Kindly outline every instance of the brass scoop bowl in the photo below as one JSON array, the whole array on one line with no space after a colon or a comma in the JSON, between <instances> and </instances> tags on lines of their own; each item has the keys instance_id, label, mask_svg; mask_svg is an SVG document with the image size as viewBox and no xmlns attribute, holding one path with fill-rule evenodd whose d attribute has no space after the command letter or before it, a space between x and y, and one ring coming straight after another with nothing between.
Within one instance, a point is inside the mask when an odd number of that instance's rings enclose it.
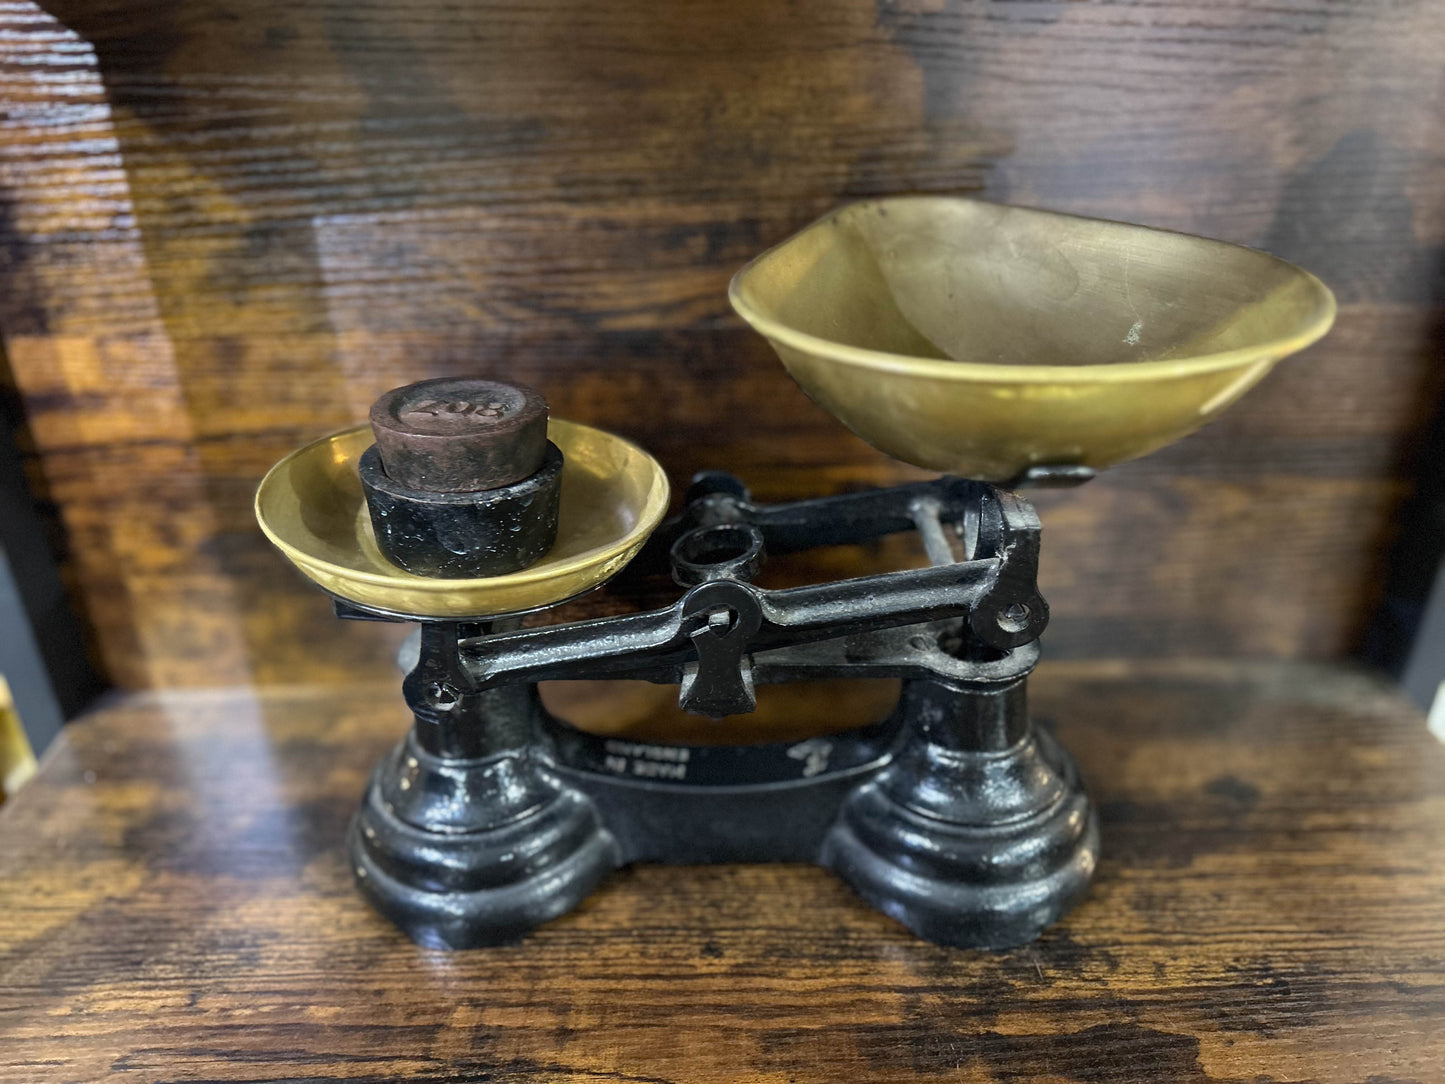
<instances>
[{"instance_id":1,"label":"brass scoop bowl","mask_svg":"<svg viewBox=\"0 0 1445 1084\"><path fill-rule=\"evenodd\" d=\"M729 297L738 314L769 339L791 375L812 398L870 444L904 462L973 479L1009 483L1033 467L1082 466L1097 470L1148 453L1201 427L1261 379L1278 360L1318 340L1334 321L1335 299L1318 278L1254 249L1161 230L951 197L900 197L852 204L826 216L748 264L733 278Z\"/></svg>"}]
</instances>

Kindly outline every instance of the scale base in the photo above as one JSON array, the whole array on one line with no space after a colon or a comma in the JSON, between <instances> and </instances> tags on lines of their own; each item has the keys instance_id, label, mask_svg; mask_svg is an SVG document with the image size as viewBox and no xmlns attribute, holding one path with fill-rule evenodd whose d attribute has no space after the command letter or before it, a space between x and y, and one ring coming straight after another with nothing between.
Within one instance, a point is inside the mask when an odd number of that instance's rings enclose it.
<instances>
[{"instance_id":1,"label":"scale base","mask_svg":"<svg viewBox=\"0 0 1445 1084\"><path fill-rule=\"evenodd\" d=\"M463 948L509 943L574 907L614 869L629 863L810 862L836 871L866 901L928 941L967 948L1002 948L1028 942L1075 904L1086 891L1099 851L1096 818L1068 753L1019 714L1022 682L1010 687L963 689L931 681L908 682L897 715L880 726L798 742L735 747L674 746L622 741L586 734L536 708L534 737L526 746L478 758L438 757L422 748L415 731L376 768L348 842L357 884L372 904L422 945ZM985 715L1007 720L1003 749L951 749L947 736Z\"/></svg>"}]
</instances>

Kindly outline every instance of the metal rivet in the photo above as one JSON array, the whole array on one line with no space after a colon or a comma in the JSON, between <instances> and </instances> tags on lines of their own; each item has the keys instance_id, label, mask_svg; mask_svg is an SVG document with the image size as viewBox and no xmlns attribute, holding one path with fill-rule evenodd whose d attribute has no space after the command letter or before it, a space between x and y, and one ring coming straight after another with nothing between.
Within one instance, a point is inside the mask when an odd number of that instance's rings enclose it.
<instances>
[{"instance_id":1,"label":"metal rivet","mask_svg":"<svg viewBox=\"0 0 1445 1084\"><path fill-rule=\"evenodd\" d=\"M1024 631L1028 626L1032 613L1031 608L1019 601L1011 604L997 615L996 622L1000 628L1006 632L1015 633Z\"/></svg>"}]
</instances>

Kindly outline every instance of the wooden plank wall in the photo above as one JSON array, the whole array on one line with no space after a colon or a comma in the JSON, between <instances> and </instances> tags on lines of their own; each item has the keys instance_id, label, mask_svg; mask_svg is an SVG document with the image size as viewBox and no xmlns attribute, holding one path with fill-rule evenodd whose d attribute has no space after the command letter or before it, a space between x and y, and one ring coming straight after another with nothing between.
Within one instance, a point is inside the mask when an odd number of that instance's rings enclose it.
<instances>
[{"instance_id":1,"label":"wooden plank wall","mask_svg":"<svg viewBox=\"0 0 1445 1084\"><path fill-rule=\"evenodd\" d=\"M355 419L378 391L413 378L477 370L510 374L544 388L556 413L612 427L648 445L679 481L702 466L730 465L766 497L799 496L903 476L811 405L725 306L725 281L742 261L843 199L897 191L959 192L1200 232L1263 247L1321 273L1343 304L1334 336L1280 370L1215 427L1073 493L1042 496L1053 656L1216 654L1331 657L1350 650L1373 603L1394 516L1415 468L1414 445L1441 395L1441 277L1445 259L1445 5L1287 0L1064 2L769 0L580 3L424 0L1 0L0 315L9 374L26 414L32 473L64 535L67 565L110 676L132 686L347 678L386 661L396 630L340 623L254 530L249 498L265 467L301 441ZM879 566L883 551L854 557L852 569Z\"/></svg>"}]
</instances>

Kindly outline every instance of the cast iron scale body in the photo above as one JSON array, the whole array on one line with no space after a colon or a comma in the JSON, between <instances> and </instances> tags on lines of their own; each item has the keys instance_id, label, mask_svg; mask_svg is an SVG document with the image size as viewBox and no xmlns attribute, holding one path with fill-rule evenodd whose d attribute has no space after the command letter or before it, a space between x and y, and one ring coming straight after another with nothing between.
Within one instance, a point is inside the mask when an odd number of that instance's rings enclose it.
<instances>
[{"instance_id":1,"label":"cast iron scale body","mask_svg":"<svg viewBox=\"0 0 1445 1084\"><path fill-rule=\"evenodd\" d=\"M863 898L930 940L956 945L1001 947L1029 940L1080 898L1098 852L1096 820L1069 757L1048 734L1030 726L1024 693L1048 610L1035 585L1040 525L1030 505L1014 493L956 478L768 507L752 503L736 478L711 473L694 480L682 518L659 529L638 562L664 557L684 591L673 606L650 612L523 630L517 618L422 623L420 659L402 687L416 720L410 736L376 769L348 840L359 885L376 906L420 942L460 947L506 942L573 907L614 869L629 862L811 861L837 871ZM574 728L544 710L535 685L541 680L625 678L677 683L683 709L716 717L752 711L756 683L861 676L904 679L898 709L878 725L797 742L740 746L665 745L598 737ZM783 590L761 590L749 582L766 553L862 542L914 528L921 533L932 567ZM341 616L380 616L338 600Z\"/></svg>"},{"instance_id":2,"label":"cast iron scale body","mask_svg":"<svg viewBox=\"0 0 1445 1084\"><path fill-rule=\"evenodd\" d=\"M448 404L419 384L388 394L372 414L382 472L364 426L326 436L282 459L261 484L255 506L260 527L303 573L334 596L340 616L421 622L420 658L402 688L415 720L408 736L375 770L348 838L357 881L372 903L420 942L461 948L510 941L572 907L626 862L809 861L836 871L867 901L927 939L958 946L1000 947L1030 940L1084 893L1099 850L1096 819L1068 754L1029 719L1025 689L1048 613L1036 585L1040 524L1016 483L1075 483L1193 432L1330 327L1336 307L1328 289L1309 273L1252 249L1160 230L950 197L899 197L844 206L757 258L734 277L728 298L813 400L882 452L943 476L927 482L794 503L759 506L725 473L696 478L677 519L662 525L669 489L660 465L637 446L604 431L552 417L524 389ZM757 684L837 677L902 678L900 700L889 718L867 728L774 745L684 746L590 736L546 712L536 690L539 680L629 678L676 684L683 709L716 718L751 711ZM930 566L777 591L751 583L767 554L874 540L903 530L920 533ZM669 567L680 593L671 607L577 623L523 629L521 617L592 589L629 564ZM457 408L496 419L468 430ZM438 457L437 442L469 453Z\"/></svg>"}]
</instances>

